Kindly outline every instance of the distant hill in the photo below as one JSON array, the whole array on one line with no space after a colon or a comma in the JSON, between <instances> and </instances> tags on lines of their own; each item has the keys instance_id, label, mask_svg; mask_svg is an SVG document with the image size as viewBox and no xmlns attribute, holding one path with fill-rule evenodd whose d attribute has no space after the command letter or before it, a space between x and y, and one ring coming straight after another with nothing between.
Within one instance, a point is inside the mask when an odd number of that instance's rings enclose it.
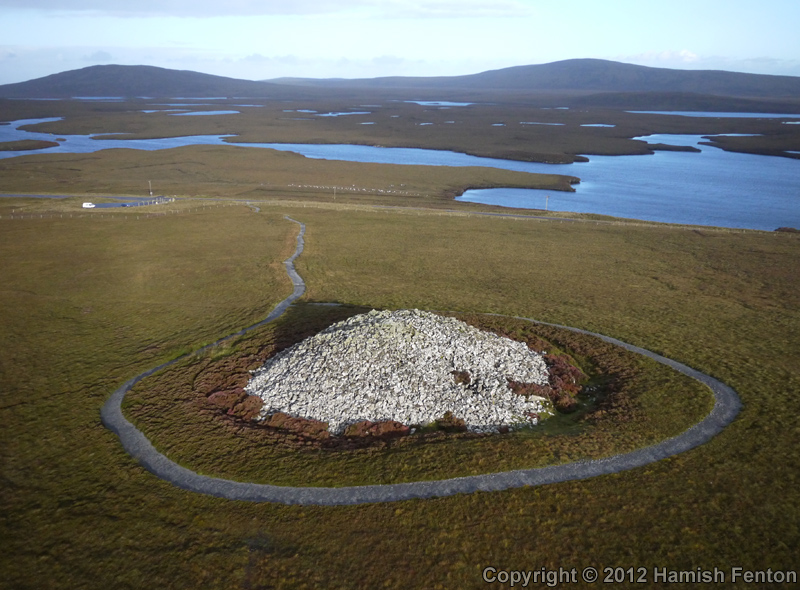
<instances>
[{"instance_id":1,"label":"distant hill","mask_svg":"<svg viewBox=\"0 0 800 590\"><path fill-rule=\"evenodd\" d=\"M604 97L615 93L616 98L608 97L607 104L635 103L640 100L651 102L657 94L690 97L690 102L702 97L720 97L766 100L782 99L796 102L800 96L800 77L763 75L718 71L697 71L654 68L594 59L575 59L539 65L518 66L463 76L443 77L383 77L367 79L329 79L283 78L269 81L252 81L149 66L102 65L64 72L25 82L0 86L0 98L63 98L79 96L138 97L258 97L329 91L333 89L391 91L420 89L432 92L451 91L455 93L485 92L535 95L554 94Z\"/></svg>"},{"instance_id":2,"label":"distant hill","mask_svg":"<svg viewBox=\"0 0 800 590\"><path fill-rule=\"evenodd\" d=\"M648 67L596 59L574 59L545 64L510 67L471 75L447 77L384 77L368 79L321 79L283 78L268 81L274 83L295 85L336 87L462 89L478 90L483 89L535 92L595 93L600 92L630 93L651 92L690 93L704 95L763 98L796 98L800 96L800 77L764 75L704 70L680 70Z\"/></svg>"},{"instance_id":3,"label":"distant hill","mask_svg":"<svg viewBox=\"0 0 800 590\"><path fill-rule=\"evenodd\" d=\"M174 70L150 66L99 65L60 73L24 82L0 86L0 97L11 98L67 98L79 96L127 97L194 97L265 96L275 86L267 83L243 80L188 71Z\"/></svg>"}]
</instances>

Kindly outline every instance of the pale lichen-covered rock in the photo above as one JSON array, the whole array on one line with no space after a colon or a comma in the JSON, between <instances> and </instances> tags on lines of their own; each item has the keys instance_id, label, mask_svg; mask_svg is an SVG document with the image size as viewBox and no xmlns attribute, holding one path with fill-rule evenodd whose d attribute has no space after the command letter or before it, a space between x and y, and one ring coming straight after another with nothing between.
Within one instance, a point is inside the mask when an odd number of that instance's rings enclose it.
<instances>
[{"instance_id":1,"label":"pale lichen-covered rock","mask_svg":"<svg viewBox=\"0 0 800 590\"><path fill-rule=\"evenodd\" d=\"M510 426L535 422L538 416L549 411L542 397L514 395L507 382L548 384L547 368L541 355L529 349L525 344L475 328L455 319L417 310L374 311L349 318L279 353L254 372L244 391L262 398L261 420L277 412L327 422L331 433L340 435L348 425L363 421L377 422L392 420L408 425L427 425L448 413L464 422L470 431L489 432ZM454 379L454 373L469 374L469 379Z\"/></svg>"}]
</instances>

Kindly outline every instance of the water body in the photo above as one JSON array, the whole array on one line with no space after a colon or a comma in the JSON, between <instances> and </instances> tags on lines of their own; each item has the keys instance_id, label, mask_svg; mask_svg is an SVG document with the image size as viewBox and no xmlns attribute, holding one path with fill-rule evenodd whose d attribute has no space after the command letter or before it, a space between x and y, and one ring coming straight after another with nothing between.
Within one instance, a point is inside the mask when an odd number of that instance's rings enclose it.
<instances>
[{"instance_id":1,"label":"water body","mask_svg":"<svg viewBox=\"0 0 800 590\"><path fill-rule=\"evenodd\" d=\"M240 114L240 111L230 110L222 110L218 111L196 111L190 112L176 113L170 116L196 116L217 115Z\"/></svg>"},{"instance_id":2,"label":"water body","mask_svg":"<svg viewBox=\"0 0 800 590\"><path fill-rule=\"evenodd\" d=\"M156 139L114 139L114 134L72 135L31 132L19 129L19 127L40 123L59 121L60 117L50 118L19 120L15 121L8 125L0 125L0 142L15 141L28 139L58 142L59 146L37 150L11 151L0 151L0 159L37 154L56 153L91 153L106 149L120 148L137 149L150 151L192 145L228 145L223 141L225 137L232 136L206 135Z\"/></svg>"},{"instance_id":3,"label":"water body","mask_svg":"<svg viewBox=\"0 0 800 590\"><path fill-rule=\"evenodd\" d=\"M353 115L367 115L372 113L368 111L348 111L346 112L331 112L322 114L318 114L315 116L324 117L335 117Z\"/></svg>"},{"instance_id":4,"label":"water body","mask_svg":"<svg viewBox=\"0 0 800 590\"><path fill-rule=\"evenodd\" d=\"M411 103L416 104L423 106L453 107L458 107L469 106L475 104L471 102L463 102L441 101L419 101L409 100L403 102L407 103Z\"/></svg>"},{"instance_id":5,"label":"water body","mask_svg":"<svg viewBox=\"0 0 800 590\"><path fill-rule=\"evenodd\" d=\"M126 99L123 97L111 97L89 96L85 96L83 97L77 96L72 98L72 100L89 101L112 102L120 102Z\"/></svg>"},{"instance_id":6,"label":"water body","mask_svg":"<svg viewBox=\"0 0 800 590\"><path fill-rule=\"evenodd\" d=\"M736 112L708 112L686 111L626 111L635 114L646 114L673 115L691 117L733 118L800 118L800 114L776 114L758 113Z\"/></svg>"},{"instance_id":7,"label":"water body","mask_svg":"<svg viewBox=\"0 0 800 590\"><path fill-rule=\"evenodd\" d=\"M696 146L702 153L660 151L653 155L627 156L591 156L589 163L548 164L475 157L455 152L407 148L386 148L352 145L320 145L224 142L229 136L196 136L145 140L101 139L80 135L56 135L20 131L20 126L59 118L17 121L0 127L0 142L28 139L60 140L57 147L31 151L0 152L0 159L38 153L87 153L112 148L155 150L192 145L235 145L295 152L310 158L409 165L462 166L484 166L525 172L562 174L580 177L582 181L575 193L526 189L493 189L468 191L457 200L523 208L543 209L549 195L549 210L593 213L664 222L772 230L782 226L800 227L800 161L795 159L734 153L699 144L703 140L700 136L656 135L641 138L651 143Z\"/></svg>"},{"instance_id":8,"label":"water body","mask_svg":"<svg viewBox=\"0 0 800 590\"><path fill-rule=\"evenodd\" d=\"M193 107L204 106L220 106L212 103L154 103L153 106L189 106Z\"/></svg>"},{"instance_id":9,"label":"water body","mask_svg":"<svg viewBox=\"0 0 800 590\"><path fill-rule=\"evenodd\" d=\"M383 163L408 165L457 166L484 166L517 171L573 175L579 171L571 165L547 164L478 157L456 152L413 148L388 148L358 145L340 144L304 144L260 143L232 144L225 145L236 145L265 148L298 153L309 158L358 162Z\"/></svg>"},{"instance_id":10,"label":"water body","mask_svg":"<svg viewBox=\"0 0 800 590\"><path fill-rule=\"evenodd\" d=\"M663 222L770 230L783 226L800 227L800 161L786 158L735 153L700 144L702 136L653 135L645 138L648 142L696 146L702 153L658 151L653 155L631 156L591 156L589 162L575 165L572 173L582 179L576 193L521 189L493 189L468 191L456 200L512 207L544 209L546 205L553 211L575 211Z\"/></svg>"}]
</instances>

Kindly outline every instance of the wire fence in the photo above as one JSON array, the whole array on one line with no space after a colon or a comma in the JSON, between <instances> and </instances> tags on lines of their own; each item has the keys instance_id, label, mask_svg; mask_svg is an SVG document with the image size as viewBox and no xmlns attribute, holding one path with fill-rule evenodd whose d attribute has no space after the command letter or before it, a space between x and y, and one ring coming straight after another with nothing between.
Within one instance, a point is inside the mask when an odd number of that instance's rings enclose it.
<instances>
[{"instance_id":1,"label":"wire fence","mask_svg":"<svg viewBox=\"0 0 800 590\"><path fill-rule=\"evenodd\" d=\"M343 211L378 212L418 215L436 215L452 217L489 217L514 221L530 221L565 224L576 223L599 226L616 226L686 230L695 231L731 233L766 233L778 235L782 232L755 229L669 224L629 220L600 220L588 218L528 215L521 213L503 213L483 211L460 211L449 209L387 205L328 202L324 201L300 201L288 199L271 199L267 200L243 199L239 200L221 199L221 202L141 213L132 211L130 207L119 207L120 211L108 212L110 208L86 209L79 212L50 212L32 213L16 210L10 213L0 214L0 220L47 219L99 219L140 220L199 212L206 210L240 206L247 207L256 214L261 211L261 207L289 207L337 210Z\"/></svg>"}]
</instances>

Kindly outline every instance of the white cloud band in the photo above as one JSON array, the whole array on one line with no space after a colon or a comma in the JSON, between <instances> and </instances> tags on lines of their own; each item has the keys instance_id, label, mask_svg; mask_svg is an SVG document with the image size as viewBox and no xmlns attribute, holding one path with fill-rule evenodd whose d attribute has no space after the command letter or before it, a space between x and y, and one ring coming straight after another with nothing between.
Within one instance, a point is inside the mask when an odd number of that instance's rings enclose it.
<instances>
[{"instance_id":1,"label":"white cloud band","mask_svg":"<svg viewBox=\"0 0 800 590\"><path fill-rule=\"evenodd\" d=\"M67 4L61 0L0 0L0 8L68 14L90 14L94 16L133 17L177 17L200 18L227 16L273 16L322 15L358 11L383 17L436 18L473 17L509 17L526 15L531 11L522 0L290 0L195 0L139 0L135 3L128 0L70 0Z\"/></svg>"}]
</instances>

